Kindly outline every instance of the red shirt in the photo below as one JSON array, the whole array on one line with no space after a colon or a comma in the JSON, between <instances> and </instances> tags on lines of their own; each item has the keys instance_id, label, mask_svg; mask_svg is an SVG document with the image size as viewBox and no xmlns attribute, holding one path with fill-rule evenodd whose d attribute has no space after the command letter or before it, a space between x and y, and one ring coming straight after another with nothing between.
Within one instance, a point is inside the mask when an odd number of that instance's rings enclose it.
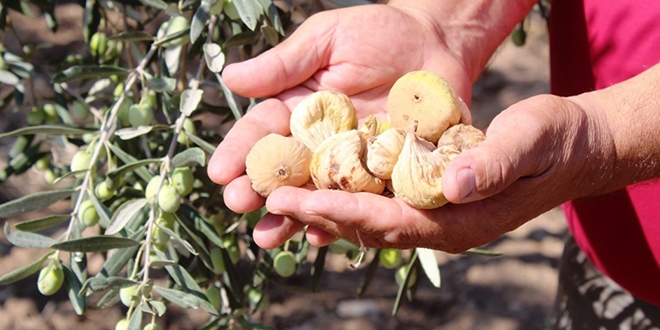
<instances>
[{"instance_id":1,"label":"red shirt","mask_svg":"<svg viewBox=\"0 0 660 330\"><path fill-rule=\"evenodd\" d=\"M553 0L550 24L551 89L554 94L568 96L603 88L627 79L660 62L660 0ZM578 245L600 270L637 297L654 304L660 306L660 181L656 180L634 185L606 195L575 200L563 205L569 227Z\"/></svg>"}]
</instances>

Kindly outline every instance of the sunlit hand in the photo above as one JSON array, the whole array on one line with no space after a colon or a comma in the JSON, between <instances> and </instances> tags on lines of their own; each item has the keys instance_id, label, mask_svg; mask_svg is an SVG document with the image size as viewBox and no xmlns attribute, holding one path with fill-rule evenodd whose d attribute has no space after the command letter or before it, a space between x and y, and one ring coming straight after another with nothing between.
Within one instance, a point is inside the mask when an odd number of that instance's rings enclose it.
<instances>
[{"instance_id":1,"label":"sunlit hand","mask_svg":"<svg viewBox=\"0 0 660 330\"><path fill-rule=\"evenodd\" d=\"M478 147L465 152L454 159L444 173L442 184L444 193L451 203L435 210L419 210L408 206L401 200L368 193L353 193L331 190L311 191L299 188L283 187L275 191L266 201L270 212L292 218L321 229L328 233L358 242L357 231L366 246L407 248L420 246L457 253L487 243L567 200L598 191L601 187L595 184L608 182L615 153L610 136L598 114L589 113L570 100L548 95L542 95L515 104L495 118L488 130L486 140ZM272 224L276 222L267 217L262 224L262 244L268 248L282 243L281 228Z\"/></svg>"},{"instance_id":2,"label":"sunlit hand","mask_svg":"<svg viewBox=\"0 0 660 330\"><path fill-rule=\"evenodd\" d=\"M208 173L212 181L226 186L223 195L225 203L230 209L240 213L255 210L264 205L264 199L251 190L249 179L244 175L246 155L255 141L270 133L289 134L289 114L302 97L318 90L331 90L344 92L351 97L360 118L364 118L369 114L376 114L382 118L385 113L386 96L392 84L406 72L423 69L437 72L447 79L463 99L469 100L471 91L470 73L465 72L464 67L446 48L438 31L433 29L430 19L420 12L406 12L383 5L369 5L344 10L326 11L311 17L288 39L273 49L251 60L227 66L223 73L224 82L236 93L248 97L274 97L259 104L238 121L217 149L210 161ZM290 217L277 216L269 214L254 231L255 241L263 247L275 247L302 228L303 224ZM337 237L310 227L308 237L314 245L325 245ZM470 114L466 112L461 120L467 124L471 121Z\"/></svg>"}]
</instances>

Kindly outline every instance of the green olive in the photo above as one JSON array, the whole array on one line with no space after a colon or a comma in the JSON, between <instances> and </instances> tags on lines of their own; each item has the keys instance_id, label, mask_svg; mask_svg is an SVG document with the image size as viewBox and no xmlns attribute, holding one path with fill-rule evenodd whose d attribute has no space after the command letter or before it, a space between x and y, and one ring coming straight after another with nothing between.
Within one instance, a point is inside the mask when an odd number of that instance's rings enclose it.
<instances>
[{"instance_id":1,"label":"green olive","mask_svg":"<svg viewBox=\"0 0 660 330\"><path fill-rule=\"evenodd\" d=\"M45 113L43 109L44 108L33 106L30 110L27 115L27 122L28 124L33 126L40 125L44 122L45 118Z\"/></svg>"},{"instance_id":2,"label":"green olive","mask_svg":"<svg viewBox=\"0 0 660 330\"><path fill-rule=\"evenodd\" d=\"M77 100L73 102L71 110L74 117L80 120L85 120L89 117L91 113L87 105Z\"/></svg>"},{"instance_id":3,"label":"green olive","mask_svg":"<svg viewBox=\"0 0 660 330\"><path fill-rule=\"evenodd\" d=\"M113 91L113 95L116 101L121 96L124 91L124 84L123 82L119 82L115 87ZM124 99L127 100L128 100L128 98ZM132 102L131 103L132 105Z\"/></svg>"},{"instance_id":4,"label":"green olive","mask_svg":"<svg viewBox=\"0 0 660 330\"><path fill-rule=\"evenodd\" d=\"M91 163L92 154L87 152L86 150L78 150L74 155L71 160L70 169L73 172L84 171L89 170ZM76 174L76 177L81 178L84 176L84 172Z\"/></svg>"},{"instance_id":5,"label":"green olive","mask_svg":"<svg viewBox=\"0 0 660 330\"><path fill-rule=\"evenodd\" d=\"M44 156L36 161L34 165L36 169L41 170L41 171L46 170L50 168L50 157L48 156Z\"/></svg>"},{"instance_id":6,"label":"green olive","mask_svg":"<svg viewBox=\"0 0 660 330\"><path fill-rule=\"evenodd\" d=\"M65 278L63 270L57 265L52 264L48 266L43 268L42 268L39 274L38 278L37 285L39 292L46 296L50 296L56 293L62 286Z\"/></svg>"},{"instance_id":7,"label":"green olive","mask_svg":"<svg viewBox=\"0 0 660 330\"><path fill-rule=\"evenodd\" d=\"M382 266L387 269L393 269L397 267L401 261L401 251L397 249L391 249L381 249L379 256L379 260Z\"/></svg>"},{"instance_id":8,"label":"green olive","mask_svg":"<svg viewBox=\"0 0 660 330\"><path fill-rule=\"evenodd\" d=\"M175 221L175 217L172 213L164 212L160 212L160 216L159 217L156 221L158 224L169 229L172 229L174 225Z\"/></svg>"},{"instance_id":9,"label":"green olive","mask_svg":"<svg viewBox=\"0 0 660 330\"><path fill-rule=\"evenodd\" d=\"M511 38L514 45L519 46L519 47L524 45L526 41L527 33L522 27L520 27L513 31Z\"/></svg>"},{"instance_id":10,"label":"green olive","mask_svg":"<svg viewBox=\"0 0 660 330\"><path fill-rule=\"evenodd\" d=\"M240 250L238 246L233 240L229 239L225 239L223 242L223 247L225 248L229 255L232 264L237 264L240 260Z\"/></svg>"},{"instance_id":11,"label":"green olive","mask_svg":"<svg viewBox=\"0 0 660 330\"><path fill-rule=\"evenodd\" d=\"M156 195L159 183L160 183L160 178L159 176L155 176L150 179L150 180L147 185L145 191L145 199L146 197L149 201L153 200Z\"/></svg>"},{"instance_id":12,"label":"green olive","mask_svg":"<svg viewBox=\"0 0 660 330\"><path fill-rule=\"evenodd\" d=\"M192 171L189 167L182 167L174 169L174 170L171 176L172 184L177 190L180 196L186 196L191 193L193 189L194 177Z\"/></svg>"},{"instance_id":13,"label":"green olive","mask_svg":"<svg viewBox=\"0 0 660 330\"><path fill-rule=\"evenodd\" d=\"M186 133L193 135L196 134L196 130L194 124L194 122L189 118L185 118L182 127L183 129L179 133L177 137L177 142L180 144L185 145L189 145L190 143L190 139Z\"/></svg>"},{"instance_id":14,"label":"green olive","mask_svg":"<svg viewBox=\"0 0 660 330\"><path fill-rule=\"evenodd\" d=\"M144 326L143 330L161 330L161 327L154 323L150 323Z\"/></svg>"},{"instance_id":15,"label":"green olive","mask_svg":"<svg viewBox=\"0 0 660 330\"><path fill-rule=\"evenodd\" d=\"M129 307L133 304L133 296L135 296L137 291L138 285L134 285L130 286L121 288L119 293L120 299L120 300L124 306Z\"/></svg>"},{"instance_id":16,"label":"green olive","mask_svg":"<svg viewBox=\"0 0 660 330\"><path fill-rule=\"evenodd\" d=\"M154 118L154 114L153 109L146 104L135 104L130 106L128 113L128 119L131 126L136 127L142 126L146 126L150 125Z\"/></svg>"},{"instance_id":17,"label":"green olive","mask_svg":"<svg viewBox=\"0 0 660 330\"><path fill-rule=\"evenodd\" d=\"M281 251L276 255L274 259L273 266L277 274L283 277L289 277L295 273L297 264L294 253L290 251Z\"/></svg>"},{"instance_id":18,"label":"green olive","mask_svg":"<svg viewBox=\"0 0 660 330\"><path fill-rule=\"evenodd\" d=\"M179 208L181 204L180 197L181 197L174 186L164 183L159 192L158 197L158 203L161 209L166 212L172 213L176 212Z\"/></svg>"},{"instance_id":19,"label":"green olive","mask_svg":"<svg viewBox=\"0 0 660 330\"><path fill-rule=\"evenodd\" d=\"M45 114L46 121L51 122L55 122L59 120L59 115L58 115L54 104L50 103L48 103L43 105L43 110Z\"/></svg>"},{"instance_id":20,"label":"green olive","mask_svg":"<svg viewBox=\"0 0 660 330\"><path fill-rule=\"evenodd\" d=\"M97 224L99 220L99 216L93 203L91 200L87 199L87 200L83 201L80 206L77 214L79 221L86 226L89 227L93 226Z\"/></svg>"},{"instance_id":21,"label":"green olive","mask_svg":"<svg viewBox=\"0 0 660 330\"><path fill-rule=\"evenodd\" d=\"M395 281L397 285L401 286L406 277L406 273L408 272L409 265L402 265L396 270L395 275ZM416 283L417 279L417 273L415 268L412 268L409 280L407 284L408 287L411 287Z\"/></svg>"},{"instance_id":22,"label":"green olive","mask_svg":"<svg viewBox=\"0 0 660 330\"><path fill-rule=\"evenodd\" d=\"M156 109L158 106L158 101L157 94L155 90L150 89L150 90L147 91L145 98L146 98L144 102L150 106L152 108ZM141 99L141 103L143 102Z\"/></svg>"},{"instance_id":23,"label":"green olive","mask_svg":"<svg viewBox=\"0 0 660 330\"><path fill-rule=\"evenodd\" d=\"M213 286L208 289L207 288L206 295L208 300L213 306L217 311L221 306L222 299L221 296L220 290L217 286Z\"/></svg>"},{"instance_id":24,"label":"green olive","mask_svg":"<svg viewBox=\"0 0 660 330\"><path fill-rule=\"evenodd\" d=\"M159 30L159 34L163 37L169 37L176 34L181 32L189 28L190 26L187 18L183 16L175 16L169 19L166 23L163 23L164 27L162 26ZM169 48L178 46L183 45L189 42L189 34L185 33L179 37L161 44L162 47ZM164 32L161 31L163 28Z\"/></svg>"},{"instance_id":25,"label":"green olive","mask_svg":"<svg viewBox=\"0 0 660 330\"><path fill-rule=\"evenodd\" d=\"M1 53L0 56L0 70L7 70L9 67L6 61L2 55Z\"/></svg>"},{"instance_id":26,"label":"green olive","mask_svg":"<svg viewBox=\"0 0 660 330\"><path fill-rule=\"evenodd\" d=\"M96 57L103 57L107 50L107 38L105 32L95 32L90 39L89 45L91 54Z\"/></svg>"},{"instance_id":27,"label":"green olive","mask_svg":"<svg viewBox=\"0 0 660 330\"><path fill-rule=\"evenodd\" d=\"M108 189L108 185L106 181L102 182L98 183L95 188L95 194L101 201L105 201L111 198L115 195L115 190Z\"/></svg>"},{"instance_id":28,"label":"green olive","mask_svg":"<svg viewBox=\"0 0 660 330\"><path fill-rule=\"evenodd\" d=\"M168 234L158 226L154 226L152 230L152 239L153 243L161 249L169 242L170 238L171 238L169 234Z\"/></svg>"},{"instance_id":29,"label":"green olive","mask_svg":"<svg viewBox=\"0 0 660 330\"><path fill-rule=\"evenodd\" d=\"M128 318L124 318L117 322L117 323L115 327L115 330L127 330L129 325L130 321Z\"/></svg>"},{"instance_id":30,"label":"green olive","mask_svg":"<svg viewBox=\"0 0 660 330\"><path fill-rule=\"evenodd\" d=\"M52 169L47 169L44 173L44 178L47 183L52 184L54 183L57 178L57 176Z\"/></svg>"},{"instance_id":31,"label":"green olive","mask_svg":"<svg viewBox=\"0 0 660 330\"><path fill-rule=\"evenodd\" d=\"M222 250L221 248L217 246L213 246L210 251L210 255L212 262L213 268L213 272L216 274L220 274L225 272L225 265L224 260L222 254Z\"/></svg>"}]
</instances>

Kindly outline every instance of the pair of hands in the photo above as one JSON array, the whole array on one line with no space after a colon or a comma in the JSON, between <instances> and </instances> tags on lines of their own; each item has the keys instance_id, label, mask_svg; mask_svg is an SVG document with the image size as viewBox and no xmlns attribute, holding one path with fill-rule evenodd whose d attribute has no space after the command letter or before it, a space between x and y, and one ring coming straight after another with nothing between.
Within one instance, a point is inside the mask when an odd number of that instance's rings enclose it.
<instances>
[{"instance_id":1,"label":"pair of hands","mask_svg":"<svg viewBox=\"0 0 660 330\"><path fill-rule=\"evenodd\" d=\"M455 253L487 243L540 214L568 200L591 192L595 165L588 158L608 157L608 147L596 155L591 149L604 140L599 119L573 101L548 95L537 96L513 105L495 118L489 128L483 144L456 157L445 171L442 184L444 193L451 203L434 210L420 210L410 207L398 198L393 199L373 194L285 187L276 190L266 200L254 192L245 173L245 157L254 143L269 133L288 135L290 112L301 99L316 90L336 90L349 94L362 120L372 113L384 119L387 93L394 82L405 73L420 69L438 72L450 82L464 100L470 100L472 72L468 72L470 58L452 53L424 13L401 10L387 6L374 5L324 12L311 17L288 39L273 49L251 60L227 66L223 73L224 82L236 93L248 97L271 97L256 106L234 125L210 160L208 174L213 181L225 186L223 195L226 206L238 213L250 212L266 205L269 212L254 229L255 243L266 249L277 247L308 224L307 237L311 244L322 247L341 237L357 242L356 230L366 246L406 248L421 246ZM471 123L470 114L464 112L462 122Z\"/></svg>"}]
</instances>

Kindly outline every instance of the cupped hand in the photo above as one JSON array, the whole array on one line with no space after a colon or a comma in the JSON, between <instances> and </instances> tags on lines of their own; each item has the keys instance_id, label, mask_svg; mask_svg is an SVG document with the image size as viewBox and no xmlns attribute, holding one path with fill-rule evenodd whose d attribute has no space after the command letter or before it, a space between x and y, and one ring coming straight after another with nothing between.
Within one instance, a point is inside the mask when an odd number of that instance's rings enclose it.
<instances>
[{"instance_id":1,"label":"cupped hand","mask_svg":"<svg viewBox=\"0 0 660 330\"><path fill-rule=\"evenodd\" d=\"M357 243L361 240L367 247L388 247L407 248L421 246L455 253L487 243L567 200L597 192L610 180L615 152L610 134L600 114L590 113L571 100L548 95L531 98L514 105L497 116L488 128L486 140L479 146L456 157L444 172L442 184L444 195L452 202L434 210L419 210L406 205L402 200L368 193L352 193L330 190L311 191L299 188L284 187L277 190L268 198L267 205L270 212L307 224L339 237L345 237ZM273 247L281 243L281 227L273 226L268 218L263 222L260 234L271 239L263 239Z\"/></svg>"},{"instance_id":2,"label":"cupped hand","mask_svg":"<svg viewBox=\"0 0 660 330\"><path fill-rule=\"evenodd\" d=\"M350 96L361 119L372 113L384 118L387 93L395 81L405 73L421 69L437 72L446 78L464 100L471 98L471 81L460 59L455 58L443 43L443 38L432 26L431 19L422 12L407 12L384 5L370 5L322 12L309 18L284 42L254 59L226 66L222 77L231 90L244 97L270 98L256 106L235 124L213 155L209 163L208 174L213 181L225 186L223 196L226 205L235 212L242 213L258 209L266 202L250 188L250 181L245 175L245 157L256 141L269 133L288 135L290 112L303 97L317 90L340 91ZM275 247L304 226L293 218L268 214L255 231L255 240L263 247ZM310 227L308 238L317 245L327 244L336 237ZM469 112L464 112L462 121L468 124L471 120Z\"/></svg>"}]
</instances>

